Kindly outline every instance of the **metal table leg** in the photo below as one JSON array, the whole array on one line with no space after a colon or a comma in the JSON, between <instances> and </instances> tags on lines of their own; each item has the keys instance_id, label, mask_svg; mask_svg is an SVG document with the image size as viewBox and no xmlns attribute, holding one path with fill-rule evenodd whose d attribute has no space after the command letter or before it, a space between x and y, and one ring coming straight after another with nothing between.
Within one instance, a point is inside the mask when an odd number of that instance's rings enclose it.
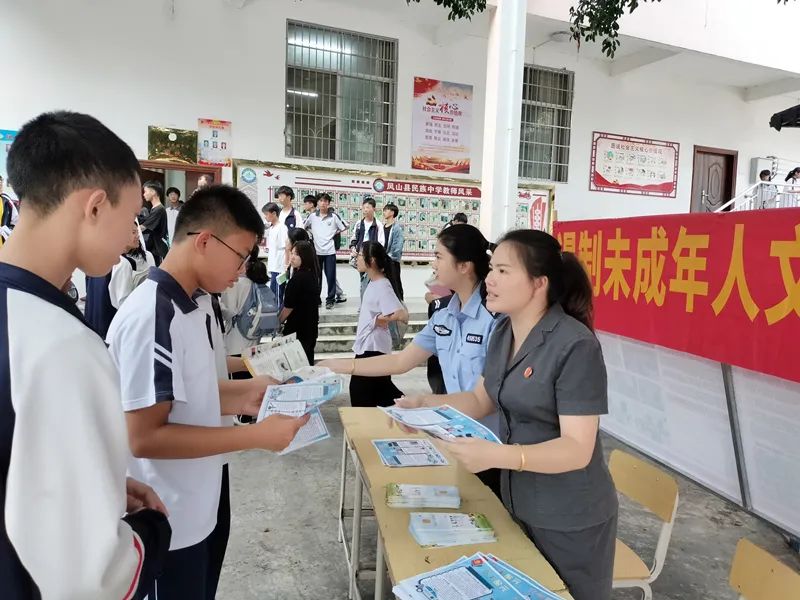
<instances>
[{"instance_id":1,"label":"metal table leg","mask_svg":"<svg viewBox=\"0 0 800 600\"><path fill-rule=\"evenodd\" d=\"M346 435L343 435L341 462L341 470L339 496L338 512L339 528L337 539L337 541L342 542L344 541L344 525L343 521L344 517L345 495L347 468L347 461L348 447Z\"/></svg>"},{"instance_id":2,"label":"metal table leg","mask_svg":"<svg viewBox=\"0 0 800 600\"><path fill-rule=\"evenodd\" d=\"M354 488L354 497L353 520L351 550L351 565L349 599L361 598L357 588L360 548L361 524L362 500L363 485L360 474L360 466L357 455L353 457L355 475Z\"/></svg>"},{"instance_id":3,"label":"metal table leg","mask_svg":"<svg viewBox=\"0 0 800 600\"><path fill-rule=\"evenodd\" d=\"M384 581L385 577L384 550L384 545L380 531L378 529L377 538L375 576L374 600L383 600L384 596Z\"/></svg>"}]
</instances>

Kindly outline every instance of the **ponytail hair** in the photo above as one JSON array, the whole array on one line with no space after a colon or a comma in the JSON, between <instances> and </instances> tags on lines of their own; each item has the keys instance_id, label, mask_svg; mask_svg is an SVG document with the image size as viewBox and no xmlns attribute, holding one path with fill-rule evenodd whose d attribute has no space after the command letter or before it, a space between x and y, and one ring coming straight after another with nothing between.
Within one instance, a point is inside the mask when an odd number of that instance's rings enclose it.
<instances>
[{"instance_id":1,"label":"ponytail hair","mask_svg":"<svg viewBox=\"0 0 800 600\"><path fill-rule=\"evenodd\" d=\"M362 244L361 252L367 267L373 267L385 275L387 273L389 266L389 259L384 247L379 243L375 241L367 241Z\"/></svg>"},{"instance_id":2,"label":"ponytail hair","mask_svg":"<svg viewBox=\"0 0 800 600\"><path fill-rule=\"evenodd\" d=\"M546 276L548 281L547 305L560 304L565 313L579 321L593 332L593 296L591 283L584 268L575 254L571 252L562 252L560 244L553 236L538 230L527 229L511 231L500 240L499 244L510 243L514 248L530 278Z\"/></svg>"},{"instance_id":3,"label":"ponytail hair","mask_svg":"<svg viewBox=\"0 0 800 600\"><path fill-rule=\"evenodd\" d=\"M257 245L251 251L244 275L254 283L259 284L268 284L269 278L266 266L263 262L259 260L259 250Z\"/></svg>"},{"instance_id":4,"label":"ponytail hair","mask_svg":"<svg viewBox=\"0 0 800 600\"><path fill-rule=\"evenodd\" d=\"M453 256L456 262L469 262L473 263L477 281L484 281L489 272L489 254L495 246L486 239L478 228L468 224L456 224L441 231L438 236L438 240Z\"/></svg>"},{"instance_id":5,"label":"ponytail hair","mask_svg":"<svg viewBox=\"0 0 800 600\"><path fill-rule=\"evenodd\" d=\"M796 167L794 168L788 172L785 178L785 182L787 182L791 179L800 171L800 167Z\"/></svg>"}]
</instances>

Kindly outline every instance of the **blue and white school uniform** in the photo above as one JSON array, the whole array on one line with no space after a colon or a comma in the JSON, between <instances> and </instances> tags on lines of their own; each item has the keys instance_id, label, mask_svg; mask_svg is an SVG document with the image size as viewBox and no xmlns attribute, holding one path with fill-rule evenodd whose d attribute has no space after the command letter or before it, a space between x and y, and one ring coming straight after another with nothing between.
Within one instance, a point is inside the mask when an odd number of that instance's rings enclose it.
<instances>
[{"instance_id":1,"label":"blue and white school uniform","mask_svg":"<svg viewBox=\"0 0 800 600\"><path fill-rule=\"evenodd\" d=\"M107 340L112 357L120 373L123 409L129 411L150 407L165 401L171 402L168 423L217 428L222 425L216 358L213 345L214 327L211 316L199 307L171 275L156 267L150 271L148 278L131 293L116 315L109 329ZM222 456L212 456L192 459L164 459L130 458L129 469L131 475L153 487L169 510L173 533L170 551L186 548L203 542L215 528L221 486Z\"/></svg>"},{"instance_id":2,"label":"blue and white school uniform","mask_svg":"<svg viewBox=\"0 0 800 600\"><path fill-rule=\"evenodd\" d=\"M117 373L102 339L89 327L72 301L60 290L31 272L8 264L0 264L0 566L0 587L2 598L131 598L136 590L145 556L151 549L145 533L120 519L126 510L126 465L129 454L125 421L119 406L119 383Z\"/></svg>"}]
</instances>

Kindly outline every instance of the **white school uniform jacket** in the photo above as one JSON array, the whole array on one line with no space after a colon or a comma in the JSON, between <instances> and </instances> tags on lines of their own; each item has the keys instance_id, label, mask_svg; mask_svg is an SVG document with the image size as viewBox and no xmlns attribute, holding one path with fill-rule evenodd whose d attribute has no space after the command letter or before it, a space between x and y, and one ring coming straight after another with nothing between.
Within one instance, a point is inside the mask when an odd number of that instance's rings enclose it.
<instances>
[{"instance_id":1,"label":"white school uniform jacket","mask_svg":"<svg viewBox=\"0 0 800 600\"><path fill-rule=\"evenodd\" d=\"M0 598L43 598L48 599L131 598L136 589L144 557L142 541L121 518L126 511L126 466L129 454L117 373L102 339L88 327L74 304L59 290L31 272L6 264L0 264L0 497Z\"/></svg>"},{"instance_id":2,"label":"white school uniform jacket","mask_svg":"<svg viewBox=\"0 0 800 600\"><path fill-rule=\"evenodd\" d=\"M148 274L148 278L130 294L113 319L107 335L110 353L120 373L122 405L125 412L146 408L161 402L171 402L168 423L206 427L222 426L212 315L200 308L168 272L154 267ZM204 540L216 526L222 474L222 459L219 455L192 459L162 459L132 458L129 463L129 474L154 488L168 509L172 528L171 550L190 547Z\"/></svg>"}]
</instances>

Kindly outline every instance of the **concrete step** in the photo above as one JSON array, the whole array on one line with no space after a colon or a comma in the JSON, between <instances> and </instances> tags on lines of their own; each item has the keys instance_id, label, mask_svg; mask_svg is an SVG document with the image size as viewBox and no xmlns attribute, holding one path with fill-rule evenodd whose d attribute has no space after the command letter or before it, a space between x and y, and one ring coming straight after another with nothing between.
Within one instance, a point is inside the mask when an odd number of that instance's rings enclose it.
<instances>
[{"instance_id":1,"label":"concrete step","mask_svg":"<svg viewBox=\"0 0 800 600\"><path fill-rule=\"evenodd\" d=\"M320 335L317 339L315 350L315 359L324 354L327 355L332 353L341 354L348 356L352 356L352 349L355 339L355 335ZM405 343L409 343L414 338L415 334L408 331L404 337Z\"/></svg>"},{"instance_id":2,"label":"concrete step","mask_svg":"<svg viewBox=\"0 0 800 600\"><path fill-rule=\"evenodd\" d=\"M357 329L357 321L337 321L335 322L320 322L318 330L320 336L344 335L349 336L353 339L355 338ZM425 320L409 321L407 333L416 333L423 329L428 322Z\"/></svg>"},{"instance_id":3,"label":"concrete step","mask_svg":"<svg viewBox=\"0 0 800 600\"><path fill-rule=\"evenodd\" d=\"M348 323L350 322L357 323L358 319L358 304L352 307L347 307L347 311L343 308L344 304L335 304L333 309L325 309L324 304L319 308L320 325L331 323ZM410 322L420 321L427 322L428 317L427 313L409 308L409 316Z\"/></svg>"}]
</instances>

